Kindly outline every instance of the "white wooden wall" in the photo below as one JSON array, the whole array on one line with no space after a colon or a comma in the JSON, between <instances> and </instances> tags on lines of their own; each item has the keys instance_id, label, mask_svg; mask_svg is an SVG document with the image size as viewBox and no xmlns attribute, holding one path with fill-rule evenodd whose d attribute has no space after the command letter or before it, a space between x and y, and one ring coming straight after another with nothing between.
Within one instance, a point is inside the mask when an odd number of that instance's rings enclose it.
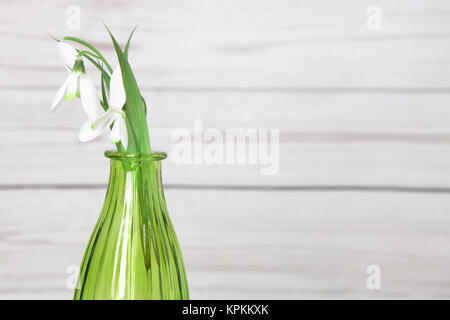
<instances>
[{"instance_id":1,"label":"white wooden wall","mask_svg":"<svg viewBox=\"0 0 450 320\"><path fill-rule=\"evenodd\" d=\"M142 1L0 1L0 9L0 298L71 299L72 291L66 288L67 266L78 265L103 202L109 166L102 152L111 147L105 137L89 144L78 143L77 134L84 118L79 102L64 105L54 113L49 112L50 102L67 74L59 63L54 42L49 36L76 35L94 43L112 59L115 53L101 22L103 18L123 44L134 24L140 24L129 52L133 67L148 103L153 149L170 152L173 145L169 137L175 128L191 129L195 119L212 128L280 128L280 173L263 177L256 166L176 165L166 159L163 169L167 203L184 252L192 299L407 298L450 298L450 1L417 0L372 0L320 1L314 0ZM377 264L382 269L382 290L366 289L366 267ZM381 8L381 30L368 30L366 8L373 3ZM66 25L68 5L78 5L81 10L81 30L69 30Z\"/></svg>"}]
</instances>

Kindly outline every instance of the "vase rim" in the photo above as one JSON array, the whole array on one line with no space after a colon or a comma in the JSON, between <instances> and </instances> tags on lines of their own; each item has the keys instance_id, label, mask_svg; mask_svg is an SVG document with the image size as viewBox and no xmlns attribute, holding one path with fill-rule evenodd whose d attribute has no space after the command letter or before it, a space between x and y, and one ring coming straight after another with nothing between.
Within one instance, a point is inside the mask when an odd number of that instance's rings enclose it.
<instances>
[{"instance_id":1,"label":"vase rim","mask_svg":"<svg viewBox=\"0 0 450 320\"><path fill-rule=\"evenodd\" d=\"M122 160L128 159L129 160L150 161L159 161L164 159L167 158L167 153L163 152L153 152L149 154L143 153L131 153L127 152L109 151L105 151L104 156L111 159Z\"/></svg>"}]
</instances>

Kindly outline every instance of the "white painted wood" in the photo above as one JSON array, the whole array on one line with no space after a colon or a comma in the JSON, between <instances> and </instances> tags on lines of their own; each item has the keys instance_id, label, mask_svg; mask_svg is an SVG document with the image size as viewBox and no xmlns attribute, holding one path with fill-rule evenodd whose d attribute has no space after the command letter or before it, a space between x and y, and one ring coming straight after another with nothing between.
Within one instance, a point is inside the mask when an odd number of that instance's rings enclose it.
<instances>
[{"instance_id":1,"label":"white painted wood","mask_svg":"<svg viewBox=\"0 0 450 320\"><path fill-rule=\"evenodd\" d=\"M144 86L223 87L243 88L255 87L448 87L450 83L450 63L447 58L450 47L448 34L450 19L445 13L450 9L449 1L443 0L430 2L425 0L377 1L382 13L380 30L370 30L366 27L367 9L374 1L348 0L344 2L318 1L267 0L258 2L234 0L219 4L206 1L117 1L113 3L86 1L79 3L81 11L81 30L67 29L67 7L75 3L68 1L41 1L34 3L22 0L0 3L1 20L0 35L2 43L8 43L8 50L0 51L0 86L21 85L59 85L66 74L58 61L53 40L47 34L58 36L74 34L91 41L113 59L112 46L101 23L101 18L107 22L123 44L134 24L140 24L130 54L139 82Z\"/></svg>"},{"instance_id":2,"label":"white painted wood","mask_svg":"<svg viewBox=\"0 0 450 320\"><path fill-rule=\"evenodd\" d=\"M76 189L73 185L100 184L107 182L108 164L102 153L111 146L104 138L89 144L78 143L75 137L84 118L79 103L64 105L54 115L48 112L51 101L66 74L57 57L54 42L47 35L76 34L96 44L110 58L114 57L112 46L99 19L105 19L122 44L134 24L140 24L130 51L131 62L148 103L153 149L171 152L170 134L177 128L192 129L194 119L203 121L205 128L280 128L280 174L262 177L257 166L176 165L169 159L164 162L164 180L166 184L286 186L293 185L329 186L344 185L427 187L450 188L449 102L450 68L449 53L450 2L417 0L376 1L383 13L380 31L366 29L366 9L373 1L348 0L344 2L275 0L210 2L206 1L80 1L82 29L71 31L66 28L66 9L74 1L13 1L0 2L0 73L0 187L62 185L64 190L0 190L0 299L70 299L73 293L65 287L67 265L78 264L102 204L105 191L97 189ZM448 194L406 193L238 191L168 189L165 194L187 262L192 299L402 298L450 298ZM376 264L382 268L382 291L368 291L365 286L367 265Z\"/></svg>"},{"instance_id":3,"label":"white painted wood","mask_svg":"<svg viewBox=\"0 0 450 320\"><path fill-rule=\"evenodd\" d=\"M192 299L224 299L375 298L450 298L450 286L448 275L450 256L448 245L450 238L450 220L448 213L450 202L448 195L417 194L304 192L258 192L166 190L167 204L183 250L189 276ZM65 287L67 266L78 264L103 202L104 190L46 190L42 191L0 191L0 298L48 298L69 299L73 293ZM366 267L374 264L380 266L382 271L382 290L369 292L366 287Z\"/></svg>"},{"instance_id":4,"label":"white painted wood","mask_svg":"<svg viewBox=\"0 0 450 320\"><path fill-rule=\"evenodd\" d=\"M333 184L394 185L448 187L450 177L449 114L447 96L443 94L363 94L273 93L148 92L144 91L145 96L149 101L149 119L153 149L171 152L176 143L170 140L174 129L184 128L193 131L194 120L202 120L204 128L217 128L223 130L231 128L280 129L280 169L278 174L271 176L261 176L259 165L176 165L170 158L164 162L165 183L244 185L248 184L269 185L328 185ZM53 113L48 112L54 91L0 91L1 102L10 107L2 109L4 117L0 118L0 133L2 137L2 149L9 151L0 154L1 185L59 183L74 184L103 183L107 182L108 164L102 152L113 147L105 137L101 140L84 144L77 141L78 131L85 118L79 101L71 104L66 103Z\"/></svg>"}]
</instances>

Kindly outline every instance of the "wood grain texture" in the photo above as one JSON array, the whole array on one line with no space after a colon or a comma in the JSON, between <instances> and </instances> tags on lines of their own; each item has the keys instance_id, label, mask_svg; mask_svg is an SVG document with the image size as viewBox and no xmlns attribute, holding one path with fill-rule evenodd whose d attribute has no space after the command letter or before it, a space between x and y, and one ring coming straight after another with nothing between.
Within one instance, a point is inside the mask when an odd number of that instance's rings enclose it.
<instances>
[{"instance_id":1,"label":"wood grain texture","mask_svg":"<svg viewBox=\"0 0 450 320\"><path fill-rule=\"evenodd\" d=\"M148 104L153 149L170 153L163 167L167 201L186 260L192 299L408 298L450 298L450 226L450 126L449 100L450 86L450 2L446 0L377 0L382 11L381 30L375 31L366 28L368 0L326 1L322 0L206 1L139 0L89 1L0 1L0 41L9 49L0 51L0 278L0 299L71 299L72 291L66 288L68 266L78 264L101 207L109 168L102 151L112 148L105 137L85 145L77 141L78 131L85 118L78 102L64 105L51 115L48 106L66 74L57 57L54 42L48 36L78 35L95 44L113 61L114 51L100 20L104 19L123 44L134 24L140 24L130 51L131 62ZM280 129L280 172L272 176L262 176L257 165L175 165L169 156L175 143L169 138L176 128L192 129L194 120L201 120L205 128ZM382 291L366 290L366 267L375 264L382 268ZM67 30L67 6L75 4L81 8L81 30Z\"/></svg>"},{"instance_id":2,"label":"wood grain texture","mask_svg":"<svg viewBox=\"0 0 450 320\"><path fill-rule=\"evenodd\" d=\"M448 248L450 237L450 219L448 215L450 199L447 195L373 194L353 192L347 193L281 192L252 192L186 191L166 190L167 204L183 250L189 276L192 299L223 298L243 299L356 298L448 298L450 254ZM1 233L0 298L71 298L72 292L66 288L66 266L79 264L85 246L96 220L103 200L104 190L25 191L0 191L0 212L14 213L0 215ZM366 267L373 264L380 265L382 272L382 291L369 291L366 287Z\"/></svg>"},{"instance_id":3,"label":"wood grain texture","mask_svg":"<svg viewBox=\"0 0 450 320\"><path fill-rule=\"evenodd\" d=\"M344 2L316 1L268 0L255 2L234 0L223 3L212 3L203 0L187 1L76 1L81 10L81 30L67 30L67 7L74 1L26 1L0 2L2 17L0 25L0 38L11 47L23 50L1 50L0 55L0 86L54 86L60 84L65 73L58 61L50 34L60 37L69 33L88 39L113 58L113 50L100 19L108 23L119 39L124 42L135 23L140 25L130 53L140 85L162 87L227 87L231 88L370 87L398 88L409 87L450 87L450 63L448 56L450 41L448 34L450 3L444 0L430 2L424 0L376 1L382 11L382 24L379 32L366 28L367 8L374 1L348 0Z\"/></svg>"},{"instance_id":4,"label":"wood grain texture","mask_svg":"<svg viewBox=\"0 0 450 320\"><path fill-rule=\"evenodd\" d=\"M169 156L164 165L165 182L174 184L273 185L387 185L441 187L449 187L450 169L450 133L448 126L450 119L447 96L443 94L352 94L282 93L158 92L144 91L149 100L149 118L153 148L168 152ZM2 110L5 116L0 119L0 133L3 137L3 148L9 152L0 155L0 166L2 173L1 185L49 183L106 183L108 164L101 151L112 147L106 138L83 145L77 141L77 133L85 118L80 103L64 104L52 115L48 110L54 91L14 91L0 91L1 99L8 107ZM264 176L260 174L260 165L177 165L169 158L176 142L171 140L171 135L175 129L183 128L193 130L194 120L202 120L204 128L217 128L223 130L230 128L280 129L280 169L278 175Z\"/></svg>"}]
</instances>

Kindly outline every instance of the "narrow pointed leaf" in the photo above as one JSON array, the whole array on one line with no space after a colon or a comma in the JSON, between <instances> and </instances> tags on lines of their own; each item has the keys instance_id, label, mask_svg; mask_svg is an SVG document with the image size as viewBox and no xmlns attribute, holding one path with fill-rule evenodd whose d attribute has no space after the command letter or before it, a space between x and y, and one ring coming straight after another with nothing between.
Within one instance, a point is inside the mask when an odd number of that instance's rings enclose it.
<instances>
[{"instance_id":1,"label":"narrow pointed leaf","mask_svg":"<svg viewBox=\"0 0 450 320\"><path fill-rule=\"evenodd\" d=\"M135 26L131 33L130 34L129 38L128 39L127 43L124 50L124 54L127 59L128 59L128 52L131 39L134 33L138 26Z\"/></svg>"},{"instance_id":2,"label":"narrow pointed leaf","mask_svg":"<svg viewBox=\"0 0 450 320\"><path fill-rule=\"evenodd\" d=\"M101 77L101 85L102 99L103 103L102 105L105 111L107 111L107 109L109 109L108 101L105 86L105 79L103 75Z\"/></svg>"},{"instance_id":3,"label":"narrow pointed leaf","mask_svg":"<svg viewBox=\"0 0 450 320\"><path fill-rule=\"evenodd\" d=\"M142 98L144 109L145 115L147 115L147 105L145 100L142 96Z\"/></svg>"},{"instance_id":4,"label":"narrow pointed leaf","mask_svg":"<svg viewBox=\"0 0 450 320\"><path fill-rule=\"evenodd\" d=\"M121 48L107 26L105 26L113 42L118 58L122 73L123 82L126 94L126 104L124 110L127 116L126 119L129 132L128 138L129 142L128 149L129 152L136 152L149 153L151 152L148 131L148 127L143 104L142 97L135 78L130 65Z\"/></svg>"}]
</instances>

